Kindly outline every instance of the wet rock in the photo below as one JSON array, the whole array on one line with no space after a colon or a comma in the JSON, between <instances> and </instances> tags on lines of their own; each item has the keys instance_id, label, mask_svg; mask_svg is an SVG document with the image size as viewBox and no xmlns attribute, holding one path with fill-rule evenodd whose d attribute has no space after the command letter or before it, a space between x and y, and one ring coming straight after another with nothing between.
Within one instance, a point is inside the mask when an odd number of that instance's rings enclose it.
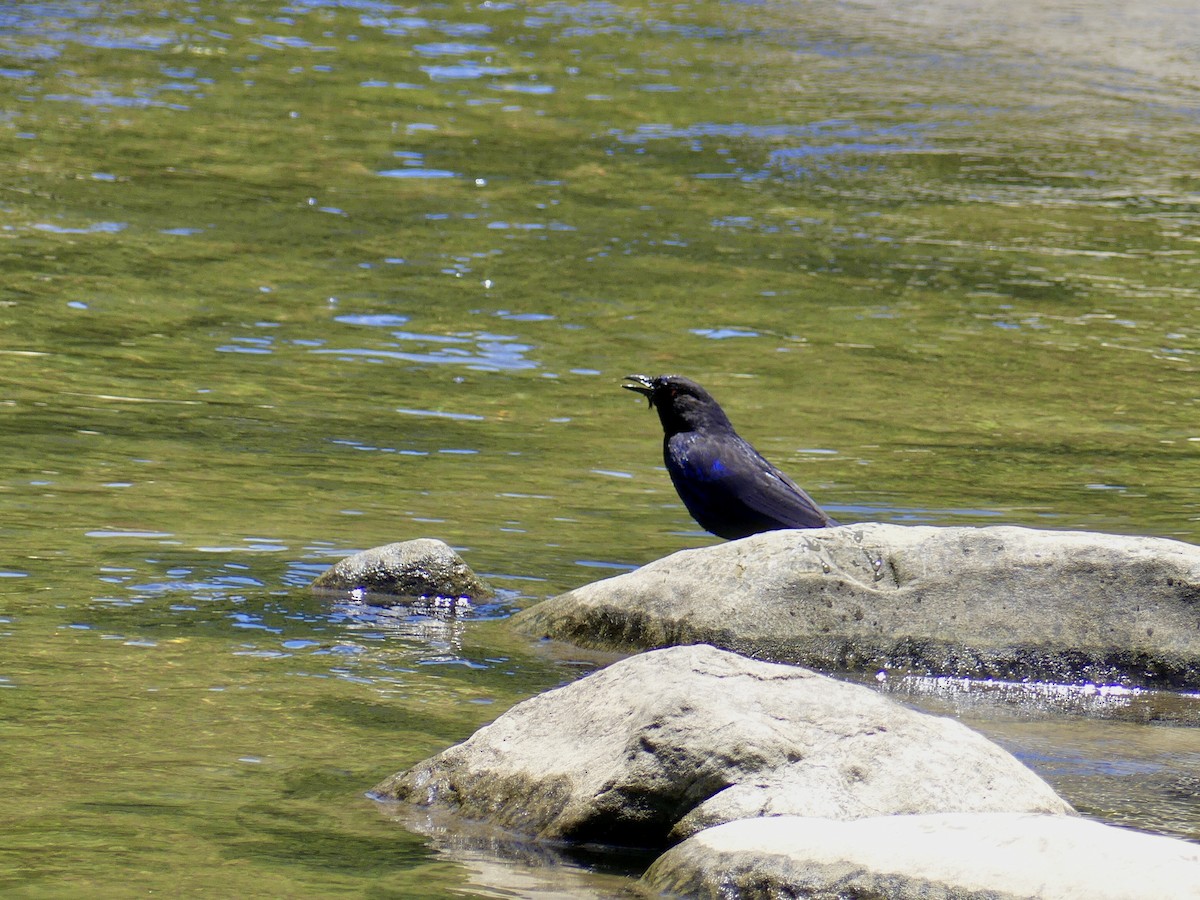
<instances>
[{"instance_id":1,"label":"wet rock","mask_svg":"<svg viewBox=\"0 0 1200 900\"><path fill-rule=\"evenodd\" d=\"M1071 807L1011 755L955 721L910 710L864 687L846 684L797 667L760 662L707 646L687 646L652 652L625 659L576 682L522 702L464 742L378 785L376 797L453 810L463 816L543 838L656 848L718 823L751 816L800 815L840 818L937 811L1029 811L1070 815Z\"/></svg>"},{"instance_id":2,"label":"wet rock","mask_svg":"<svg viewBox=\"0 0 1200 900\"><path fill-rule=\"evenodd\" d=\"M1090 681L1179 688L1200 687L1200 547L1166 539L1038 530L1008 526L936 528L867 523L828 529L771 532L703 549L678 552L632 572L581 587L525 610L513 622L522 631L593 647L635 649L704 642L758 657L841 671L890 669L921 674L1076 682Z\"/></svg>"},{"instance_id":3,"label":"wet rock","mask_svg":"<svg viewBox=\"0 0 1200 900\"><path fill-rule=\"evenodd\" d=\"M1145 834L1072 817L1004 813L968 814L897 816L844 821L787 817L738 821L703 831L665 853L649 868L642 881L654 890L701 900L734 900L751 897L804 897L813 900L840 900L847 897L899 900L1011 900L1036 897L1040 900L1144 900L1200 898L1200 846L1180 840Z\"/></svg>"},{"instance_id":4,"label":"wet rock","mask_svg":"<svg viewBox=\"0 0 1200 900\"><path fill-rule=\"evenodd\" d=\"M357 553L343 559L320 575L311 586L317 590L342 593L357 592L372 595L384 595L419 598L466 598L472 600L489 599L495 592L474 573L458 555L444 542L432 539L417 539L386 545Z\"/></svg>"}]
</instances>

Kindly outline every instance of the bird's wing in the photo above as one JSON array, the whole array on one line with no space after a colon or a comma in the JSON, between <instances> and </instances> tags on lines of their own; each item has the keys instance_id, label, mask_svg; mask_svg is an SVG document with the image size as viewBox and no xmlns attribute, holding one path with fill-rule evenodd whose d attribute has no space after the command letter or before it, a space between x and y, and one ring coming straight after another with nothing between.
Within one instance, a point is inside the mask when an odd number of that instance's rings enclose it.
<instances>
[{"instance_id":1,"label":"bird's wing","mask_svg":"<svg viewBox=\"0 0 1200 900\"><path fill-rule=\"evenodd\" d=\"M686 435L678 435L668 441L667 455L674 458L682 478L673 479L685 504L702 525L721 534L721 530L710 525L713 516L745 520L756 519L775 527L810 528L836 524L802 489L760 455L752 446L735 433L703 434L693 432ZM709 516L698 514L703 509Z\"/></svg>"},{"instance_id":2,"label":"bird's wing","mask_svg":"<svg viewBox=\"0 0 1200 900\"><path fill-rule=\"evenodd\" d=\"M745 455L749 464L752 459L758 464L750 463L746 468L752 468L754 475L739 484L739 498L747 506L761 514L794 528L808 528L836 524L805 491L763 457L749 443L739 439L738 456Z\"/></svg>"}]
</instances>

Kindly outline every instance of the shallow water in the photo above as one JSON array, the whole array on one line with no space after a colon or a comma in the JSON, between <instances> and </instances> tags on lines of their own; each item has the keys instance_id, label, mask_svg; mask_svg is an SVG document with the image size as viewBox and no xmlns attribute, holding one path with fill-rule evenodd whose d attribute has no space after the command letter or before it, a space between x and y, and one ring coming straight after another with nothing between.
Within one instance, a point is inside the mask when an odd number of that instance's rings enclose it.
<instances>
[{"instance_id":1,"label":"shallow water","mask_svg":"<svg viewBox=\"0 0 1200 900\"><path fill-rule=\"evenodd\" d=\"M489 892L489 880L391 821L362 796L377 780L463 737L519 699L585 671L592 662L548 659L488 621L558 591L712 539L692 525L661 470L656 421L618 382L628 372L684 371L710 386L741 430L842 520L1083 528L1200 540L1197 238L1200 204L1193 149L1200 112L1200 15L1177 4L914 3L438 4L302 0L298 2L22 3L0 11L0 122L9 161L0 178L0 670L4 763L0 884L7 895L146 893L324 896L335 891L414 897ZM1084 811L1196 839L1198 729L960 713L1017 751ZM384 616L313 597L305 587L317 572L349 551L416 536L443 537L505 591L498 604L460 616L425 608ZM1151 759L1153 776L1111 774L1107 759ZM568 894L621 889L562 881Z\"/></svg>"}]
</instances>

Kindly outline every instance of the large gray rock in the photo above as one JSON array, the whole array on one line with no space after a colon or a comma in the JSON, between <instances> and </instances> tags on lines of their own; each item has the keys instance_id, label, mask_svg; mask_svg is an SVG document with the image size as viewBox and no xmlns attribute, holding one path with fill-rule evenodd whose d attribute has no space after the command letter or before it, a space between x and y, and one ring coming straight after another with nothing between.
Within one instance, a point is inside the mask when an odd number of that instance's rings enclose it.
<instances>
[{"instance_id":1,"label":"large gray rock","mask_svg":"<svg viewBox=\"0 0 1200 900\"><path fill-rule=\"evenodd\" d=\"M423 538L390 544L357 553L343 559L321 574L312 584L312 589L339 593L360 592L367 594L422 598L464 598L475 600L491 598L494 593L447 544L439 540Z\"/></svg>"},{"instance_id":2,"label":"large gray rock","mask_svg":"<svg viewBox=\"0 0 1200 900\"><path fill-rule=\"evenodd\" d=\"M657 847L711 825L743 817L784 814L843 818L937 811L1032 811L1070 815L1071 807L1007 752L955 721L910 710L864 687L843 683L800 668L756 661L707 646L688 646L633 656L569 685L522 702L464 742L375 787L376 797L456 810L464 816L544 838Z\"/></svg>"},{"instance_id":3,"label":"large gray rock","mask_svg":"<svg viewBox=\"0 0 1200 900\"><path fill-rule=\"evenodd\" d=\"M755 656L831 670L900 669L932 674L1061 681L1099 681L1181 688L1200 687L1200 547L1165 539L1037 530L1015 527L916 527L869 523L828 529L771 532L707 548L679 552L632 572L581 587L523 611L513 621L524 632L594 647L638 649L702 641Z\"/></svg>"},{"instance_id":4,"label":"large gray rock","mask_svg":"<svg viewBox=\"0 0 1200 900\"><path fill-rule=\"evenodd\" d=\"M736 900L740 898L803 897L812 900L931 900L1165 900L1195 900L1200 897L1200 846L1177 839L1148 835L1077 818L1006 813L975 813L870 818L850 822L786 817L738 821L703 831L665 853L649 868L642 881L655 890L698 900Z\"/></svg>"}]
</instances>

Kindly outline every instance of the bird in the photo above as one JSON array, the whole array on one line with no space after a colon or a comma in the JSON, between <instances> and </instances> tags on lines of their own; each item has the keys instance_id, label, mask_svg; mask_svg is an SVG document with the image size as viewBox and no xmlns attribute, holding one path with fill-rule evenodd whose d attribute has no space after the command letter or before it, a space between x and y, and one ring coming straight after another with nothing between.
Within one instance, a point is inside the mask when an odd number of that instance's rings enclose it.
<instances>
[{"instance_id":1,"label":"bird","mask_svg":"<svg viewBox=\"0 0 1200 900\"><path fill-rule=\"evenodd\" d=\"M728 417L716 400L699 383L680 375L651 376L637 374L626 376L625 388L643 395L658 413L664 432L663 452L666 468L677 492L690 514L702 528L720 537L733 540L772 530L832 527L838 525L813 499L736 433Z\"/></svg>"}]
</instances>

